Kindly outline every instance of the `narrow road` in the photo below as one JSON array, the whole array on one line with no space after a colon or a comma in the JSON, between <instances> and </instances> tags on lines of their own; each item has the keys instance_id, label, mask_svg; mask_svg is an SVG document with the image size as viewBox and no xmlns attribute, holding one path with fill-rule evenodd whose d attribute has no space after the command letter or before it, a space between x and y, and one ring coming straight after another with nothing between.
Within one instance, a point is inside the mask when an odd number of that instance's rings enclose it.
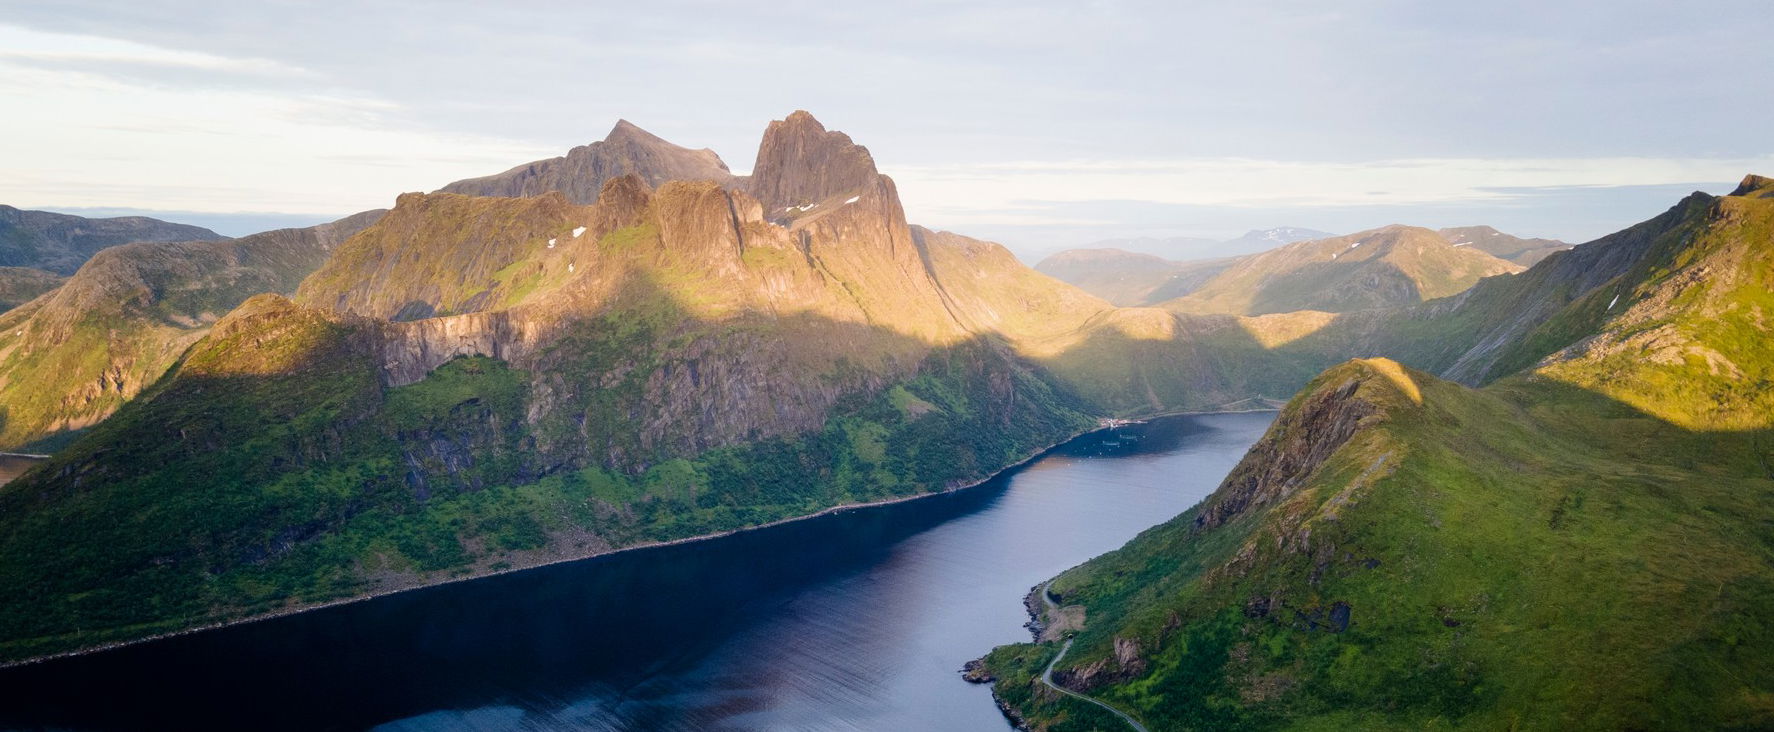
<instances>
[{"instance_id":1,"label":"narrow road","mask_svg":"<svg viewBox=\"0 0 1774 732\"><path fill-rule=\"evenodd\" d=\"M1050 688L1063 694L1098 706L1116 715L1138 732L1149 732L1142 724L1127 714L1106 703L1083 694L1062 687L1053 682L1052 674L1055 667L1071 648L1074 639L1068 638L1063 645L1061 650L1042 672L1041 681ZM1058 606L1052 600L1048 591L1051 581L1040 586L1039 593L1049 611L1058 611Z\"/></svg>"}]
</instances>

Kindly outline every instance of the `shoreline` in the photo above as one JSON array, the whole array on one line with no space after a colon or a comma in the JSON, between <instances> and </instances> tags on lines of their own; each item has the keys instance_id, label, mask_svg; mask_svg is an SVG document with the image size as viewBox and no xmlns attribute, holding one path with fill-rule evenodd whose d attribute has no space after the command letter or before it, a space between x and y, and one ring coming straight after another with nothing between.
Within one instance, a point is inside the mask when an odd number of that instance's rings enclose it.
<instances>
[{"instance_id":1,"label":"shoreline","mask_svg":"<svg viewBox=\"0 0 1774 732\"><path fill-rule=\"evenodd\" d=\"M1119 428L1099 425L1073 434L1044 447L977 480L948 488L875 501L835 505L810 513L720 532L631 545L574 557L553 559L481 573L388 589L368 594L282 608L273 611L130 639L12 661L0 662L0 671L100 653L152 642L270 620L373 600L399 594L526 571L573 562L585 561L630 552L658 549L713 540L735 535L818 518L852 510L870 509L952 494L981 486L1028 465L1070 442L1092 434ZM1143 421L1166 418L1280 411L1264 409L1168 412L1131 418Z\"/></svg>"}]
</instances>

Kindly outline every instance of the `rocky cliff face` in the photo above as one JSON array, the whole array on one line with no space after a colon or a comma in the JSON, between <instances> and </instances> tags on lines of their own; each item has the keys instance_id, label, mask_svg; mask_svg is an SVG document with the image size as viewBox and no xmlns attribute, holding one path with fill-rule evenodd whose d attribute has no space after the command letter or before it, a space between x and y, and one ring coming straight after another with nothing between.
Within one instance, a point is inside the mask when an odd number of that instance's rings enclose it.
<instances>
[{"instance_id":1,"label":"rocky cliff face","mask_svg":"<svg viewBox=\"0 0 1774 732\"><path fill-rule=\"evenodd\" d=\"M1268 431L1195 514L1194 524L1197 529L1212 529L1246 513L1282 503L1307 484L1330 457L1359 430L1371 427L1385 416L1369 394L1360 393L1364 384L1372 380L1384 384L1381 370L1403 374L1396 362L1357 362L1323 377L1323 386L1303 391Z\"/></svg>"},{"instance_id":2,"label":"rocky cliff face","mask_svg":"<svg viewBox=\"0 0 1774 732\"><path fill-rule=\"evenodd\" d=\"M103 250L55 291L0 316L0 422L0 446L17 447L62 431L85 427L105 417L160 376L184 349L203 336L214 322L250 296L263 292L289 292L341 242L377 219L382 212L376 211L305 229L278 230L232 240L128 244Z\"/></svg>"},{"instance_id":3,"label":"rocky cliff face","mask_svg":"<svg viewBox=\"0 0 1774 732\"><path fill-rule=\"evenodd\" d=\"M31 211L0 205L0 266L37 268L66 276L75 272L85 261L104 248L132 242L209 241L226 238L207 229L144 217L92 218L40 211Z\"/></svg>"},{"instance_id":4,"label":"rocky cliff face","mask_svg":"<svg viewBox=\"0 0 1774 732\"><path fill-rule=\"evenodd\" d=\"M620 120L603 141L574 148L564 156L525 164L496 175L458 181L445 186L439 192L476 196L522 197L540 195L550 191L562 193L569 202L582 205L596 202L605 182L624 175L633 175L649 186L657 186L671 180L711 180L724 184L732 184L735 178L712 150L692 150L674 145L624 120Z\"/></svg>"},{"instance_id":5,"label":"rocky cliff face","mask_svg":"<svg viewBox=\"0 0 1774 732\"><path fill-rule=\"evenodd\" d=\"M749 192L774 211L786 207L825 203L826 199L843 194L847 196L873 187L878 175L873 159L865 147L855 144L845 133L827 130L812 115L804 111L796 111L783 120L772 121L766 130L747 187Z\"/></svg>"}]
</instances>

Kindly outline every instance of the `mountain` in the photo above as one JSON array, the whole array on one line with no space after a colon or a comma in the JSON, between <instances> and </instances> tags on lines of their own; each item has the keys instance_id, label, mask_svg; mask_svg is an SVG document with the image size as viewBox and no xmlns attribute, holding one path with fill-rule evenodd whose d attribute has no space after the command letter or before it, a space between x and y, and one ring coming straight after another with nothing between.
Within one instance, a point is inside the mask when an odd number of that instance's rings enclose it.
<instances>
[{"instance_id":1,"label":"mountain","mask_svg":"<svg viewBox=\"0 0 1774 732\"><path fill-rule=\"evenodd\" d=\"M1330 233L1299 227L1278 227L1270 229L1252 230L1237 238L1226 240L1198 237L1137 237L1100 240L1081 247L1083 251L1113 249L1156 256L1177 262L1233 257L1257 253L1295 242L1334 236Z\"/></svg>"},{"instance_id":2,"label":"mountain","mask_svg":"<svg viewBox=\"0 0 1774 732\"><path fill-rule=\"evenodd\" d=\"M1179 262L1152 255L1111 248L1067 250L1045 258L1035 266L1038 271L1078 287L1117 305L1130 306L1146 305L1185 295L1232 265L1234 258L1198 260Z\"/></svg>"},{"instance_id":3,"label":"mountain","mask_svg":"<svg viewBox=\"0 0 1774 732\"><path fill-rule=\"evenodd\" d=\"M1211 238L1182 236L1184 237L1129 237L1098 240L1071 251L1114 250L1150 255L1168 260L1185 260L1199 258L1214 258L1223 256L1216 251L1222 241Z\"/></svg>"},{"instance_id":4,"label":"mountain","mask_svg":"<svg viewBox=\"0 0 1774 732\"><path fill-rule=\"evenodd\" d=\"M1774 720L1774 636L1760 630L1774 621L1774 553L1765 537L1774 515L1774 477L1767 447L1774 434L1774 341L1767 338L1774 265L1774 181L1752 176L1729 197L1695 194L1655 220L1550 257L1522 275L1492 280L1446 302L1409 309L1418 323L1469 324L1453 339L1484 346L1442 360L1483 388L1452 383L1387 359L1356 360L1324 372L1295 397L1245 459L1204 503L1044 585L1048 601L1085 620L1051 676L1055 682L1126 711L1154 730L1242 728L1483 729L1762 728ZM1060 648L1051 641L995 649L975 675L991 676L1001 701L1032 729L1105 729L1122 724L1102 710L1047 691L1038 677ZM1473 352L1516 354L1478 362Z\"/></svg>"},{"instance_id":5,"label":"mountain","mask_svg":"<svg viewBox=\"0 0 1774 732\"><path fill-rule=\"evenodd\" d=\"M1525 239L1503 233L1490 226L1467 226L1441 229L1437 232L1455 246L1469 246L1525 267L1529 267L1555 252L1571 248L1570 244L1558 240L1542 239Z\"/></svg>"},{"instance_id":6,"label":"mountain","mask_svg":"<svg viewBox=\"0 0 1774 732\"><path fill-rule=\"evenodd\" d=\"M866 151L801 113L769 126L746 189L709 180L648 183L633 174L608 179L592 205L576 204L557 191L523 199L406 193L384 217L337 246L289 299L261 294L214 322L158 382L0 493L0 656L18 658L356 596L750 526L848 504L904 497L966 485L1091 426L1093 407L1017 348L1069 336L1107 304L1020 266L1002 247L907 225L891 180L875 171Z\"/></svg>"},{"instance_id":7,"label":"mountain","mask_svg":"<svg viewBox=\"0 0 1774 732\"><path fill-rule=\"evenodd\" d=\"M333 246L374 220L381 212L368 212L316 227L272 231L231 240L137 243L103 249L55 290L0 316L0 449L26 446L95 424L159 378L214 322L250 296L264 292L292 292L299 281L321 264Z\"/></svg>"},{"instance_id":8,"label":"mountain","mask_svg":"<svg viewBox=\"0 0 1774 732\"><path fill-rule=\"evenodd\" d=\"M58 287L66 278L48 271L21 267L0 267L0 313L18 306Z\"/></svg>"},{"instance_id":9,"label":"mountain","mask_svg":"<svg viewBox=\"0 0 1774 732\"><path fill-rule=\"evenodd\" d=\"M226 238L207 229L138 216L110 218L91 218L40 211L22 210L0 204L0 266L42 269L63 276L70 275L97 252L103 249L130 242L207 241Z\"/></svg>"},{"instance_id":10,"label":"mountain","mask_svg":"<svg viewBox=\"0 0 1774 732\"><path fill-rule=\"evenodd\" d=\"M1278 227L1264 230L1252 230L1237 238L1219 243L1211 257L1237 256L1260 253L1293 243L1332 237L1333 233L1298 227Z\"/></svg>"},{"instance_id":11,"label":"mountain","mask_svg":"<svg viewBox=\"0 0 1774 732\"><path fill-rule=\"evenodd\" d=\"M1046 257L1035 266L1037 270L1092 293L1117 305L1128 306L1152 305L1187 295L1228 268L1240 257L1272 249L1294 242L1333 236L1327 233L1295 227L1280 227L1266 230L1253 230L1236 239L1225 241L1195 238L1154 239L1150 238L1104 240L1079 249L1066 250Z\"/></svg>"},{"instance_id":12,"label":"mountain","mask_svg":"<svg viewBox=\"0 0 1774 732\"><path fill-rule=\"evenodd\" d=\"M1339 312L1416 303L1457 294L1486 277L1521 271L1520 267L1469 247L1454 247L1433 230L1395 225L1344 236L1295 243L1239 260L1185 296L1165 302L1163 306L1186 312L1217 312L1253 315L1308 310Z\"/></svg>"},{"instance_id":13,"label":"mountain","mask_svg":"<svg viewBox=\"0 0 1774 732\"><path fill-rule=\"evenodd\" d=\"M442 188L440 192L479 196L524 197L557 190L573 203L589 204L595 201L606 181L631 173L653 187L670 180L713 180L725 184L733 182L733 175L711 149L693 150L674 145L624 120L619 120L604 140L573 148L564 156L524 164L499 174L457 181Z\"/></svg>"}]
</instances>

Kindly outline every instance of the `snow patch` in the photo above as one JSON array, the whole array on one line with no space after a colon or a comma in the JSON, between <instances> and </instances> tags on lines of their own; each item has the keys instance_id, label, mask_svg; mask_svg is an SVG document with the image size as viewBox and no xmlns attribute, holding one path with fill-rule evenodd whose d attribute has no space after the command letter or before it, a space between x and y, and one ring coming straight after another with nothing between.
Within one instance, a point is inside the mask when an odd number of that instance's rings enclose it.
<instances>
[{"instance_id":1,"label":"snow patch","mask_svg":"<svg viewBox=\"0 0 1774 732\"><path fill-rule=\"evenodd\" d=\"M568 271L570 273L574 272L575 268L575 264L569 261Z\"/></svg>"},{"instance_id":2,"label":"snow patch","mask_svg":"<svg viewBox=\"0 0 1774 732\"><path fill-rule=\"evenodd\" d=\"M1360 246L1365 242L1362 241L1356 241L1350 245L1349 249L1354 249Z\"/></svg>"},{"instance_id":3,"label":"snow patch","mask_svg":"<svg viewBox=\"0 0 1774 732\"><path fill-rule=\"evenodd\" d=\"M576 238L580 237L587 229L587 227L581 226L576 228L572 232L572 236Z\"/></svg>"},{"instance_id":4,"label":"snow patch","mask_svg":"<svg viewBox=\"0 0 1774 732\"><path fill-rule=\"evenodd\" d=\"M857 202L860 198L860 196L852 196L843 203L847 204L845 205Z\"/></svg>"},{"instance_id":5,"label":"snow patch","mask_svg":"<svg viewBox=\"0 0 1774 732\"><path fill-rule=\"evenodd\" d=\"M1609 304L1606 309L1611 310L1617 303L1620 295L1616 294Z\"/></svg>"},{"instance_id":6,"label":"snow patch","mask_svg":"<svg viewBox=\"0 0 1774 732\"><path fill-rule=\"evenodd\" d=\"M547 241L547 247L551 249L556 247L557 239L552 238Z\"/></svg>"}]
</instances>

